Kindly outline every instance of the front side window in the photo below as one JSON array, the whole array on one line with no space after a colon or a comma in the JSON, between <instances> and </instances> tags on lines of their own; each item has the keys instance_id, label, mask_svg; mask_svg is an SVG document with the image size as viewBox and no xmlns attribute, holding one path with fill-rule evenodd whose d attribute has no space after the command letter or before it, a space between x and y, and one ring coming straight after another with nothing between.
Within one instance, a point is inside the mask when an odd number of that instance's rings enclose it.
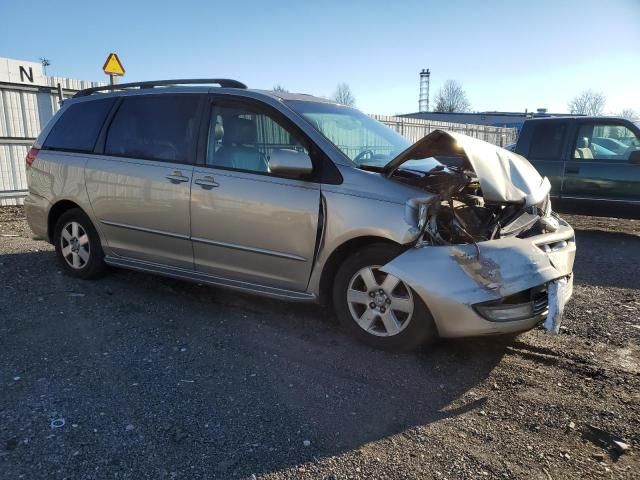
<instances>
[{"instance_id":1,"label":"front side window","mask_svg":"<svg viewBox=\"0 0 640 480\"><path fill-rule=\"evenodd\" d=\"M241 103L236 106L215 105L212 109L209 128L206 165L270 174L269 161L274 151L281 149L294 150L309 155L309 150L301 139L271 116Z\"/></svg>"},{"instance_id":2,"label":"front side window","mask_svg":"<svg viewBox=\"0 0 640 480\"><path fill-rule=\"evenodd\" d=\"M540 123L536 125L532 136L530 145L529 158L537 160L561 160L562 150L566 128L566 123L552 122L547 123Z\"/></svg>"},{"instance_id":3,"label":"front side window","mask_svg":"<svg viewBox=\"0 0 640 480\"><path fill-rule=\"evenodd\" d=\"M184 163L192 162L197 134L199 95L153 95L151 96L125 98L117 111L109 128L105 146L105 154L112 155Z\"/></svg>"},{"instance_id":4,"label":"front side window","mask_svg":"<svg viewBox=\"0 0 640 480\"><path fill-rule=\"evenodd\" d=\"M375 166L383 166L411 145L409 141L390 128L373 119L356 109L328 103L297 101L288 101L287 104L294 110L298 112L358 166L368 165Z\"/></svg>"},{"instance_id":5,"label":"front side window","mask_svg":"<svg viewBox=\"0 0 640 480\"><path fill-rule=\"evenodd\" d=\"M89 152L93 151L96 141L105 119L114 104L115 99L102 99L81 102L70 105L61 115L52 128L43 145L44 149L84 152Z\"/></svg>"},{"instance_id":6,"label":"front side window","mask_svg":"<svg viewBox=\"0 0 640 480\"><path fill-rule=\"evenodd\" d=\"M628 160L631 152L640 149L640 141L633 131L623 125L601 123L603 124L584 124L580 126L576 140L574 154L574 159L595 160Z\"/></svg>"}]
</instances>

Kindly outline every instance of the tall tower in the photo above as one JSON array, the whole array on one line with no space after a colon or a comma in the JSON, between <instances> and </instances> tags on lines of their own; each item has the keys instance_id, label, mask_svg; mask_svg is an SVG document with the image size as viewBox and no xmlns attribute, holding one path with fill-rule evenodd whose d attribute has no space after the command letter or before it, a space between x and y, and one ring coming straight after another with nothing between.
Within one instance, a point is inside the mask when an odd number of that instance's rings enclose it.
<instances>
[{"instance_id":1,"label":"tall tower","mask_svg":"<svg viewBox=\"0 0 640 480\"><path fill-rule=\"evenodd\" d=\"M422 69L420 73L420 81L419 104L419 112L429 112L429 96L430 74L430 69Z\"/></svg>"}]
</instances>

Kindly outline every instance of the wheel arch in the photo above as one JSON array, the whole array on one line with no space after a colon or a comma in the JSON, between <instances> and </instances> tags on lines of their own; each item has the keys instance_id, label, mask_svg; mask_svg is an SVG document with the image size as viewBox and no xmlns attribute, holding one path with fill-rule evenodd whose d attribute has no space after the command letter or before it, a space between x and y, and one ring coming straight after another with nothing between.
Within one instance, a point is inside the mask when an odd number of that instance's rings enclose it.
<instances>
[{"instance_id":1,"label":"wheel arch","mask_svg":"<svg viewBox=\"0 0 640 480\"><path fill-rule=\"evenodd\" d=\"M67 211L72 209L77 208L85 212L78 204L68 199L64 199L57 202L51 207L48 214L47 225L47 237L49 242L53 244L53 237L56 223L61 216Z\"/></svg>"},{"instance_id":2,"label":"wheel arch","mask_svg":"<svg viewBox=\"0 0 640 480\"><path fill-rule=\"evenodd\" d=\"M387 238L375 236L360 236L348 240L341 244L332 251L324 265L320 278L319 287L319 302L323 305L331 305L331 292L333 280L340 266L344 260L357 251L369 246L377 244L389 245L398 248L404 248L403 245Z\"/></svg>"}]
</instances>

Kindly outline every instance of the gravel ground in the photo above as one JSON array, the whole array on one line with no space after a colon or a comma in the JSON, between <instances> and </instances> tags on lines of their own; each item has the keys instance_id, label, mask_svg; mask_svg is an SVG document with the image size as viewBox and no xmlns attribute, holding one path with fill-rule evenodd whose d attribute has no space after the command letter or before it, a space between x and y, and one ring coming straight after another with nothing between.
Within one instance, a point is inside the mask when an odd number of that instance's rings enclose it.
<instances>
[{"instance_id":1,"label":"gravel ground","mask_svg":"<svg viewBox=\"0 0 640 480\"><path fill-rule=\"evenodd\" d=\"M61 275L50 244L33 240L20 208L0 209L0 478L265 478L272 479L527 478L638 478L640 438L640 274L640 221L568 216L578 233L575 297L568 305L561 335L552 337L537 329L513 339L495 338L448 341L416 354L396 355L374 351L352 341L339 330L332 315L315 305L289 304L117 269L99 281L84 282Z\"/></svg>"}]
</instances>

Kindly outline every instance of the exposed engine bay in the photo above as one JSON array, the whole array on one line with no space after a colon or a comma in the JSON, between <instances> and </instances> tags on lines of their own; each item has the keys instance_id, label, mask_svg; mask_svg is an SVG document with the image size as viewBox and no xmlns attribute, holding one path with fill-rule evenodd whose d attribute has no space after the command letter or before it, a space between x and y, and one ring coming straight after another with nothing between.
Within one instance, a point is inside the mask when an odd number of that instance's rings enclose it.
<instances>
[{"instance_id":1,"label":"exposed engine bay","mask_svg":"<svg viewBox=\"0 0 640 480\"><path fill-rule=\"evenodd\" d=\"M388 177L417 187L436 195L438 199L418 204L417 223L421 233L419 241L433 245L462 244L474 243L512 236L525 237L558 230L558 223L552 212L549 197L550 186L524 158L495 146L464 136L442 131L435 131L413 146L403 160L387 170Z\"/></svg>"},{"instance_id":2,"label":"exposed engine bay","mask_svg":"<svg viewBox=\"0 0 640 480\"><path fill-rule=\"evenodd\" d=\"M455 167L447 167L443 165L428 172L402 168L395 172L394 177L400 181L419 187L438 196L438 200L426 205L419 205L418 222L422 235L421 241L426 241L433 244L459 244L480 242L513 235L522 236L529 236L545 232L546 223L540 220L550 215L550 203L547 196L539 205L525 206L518 204L492 204L485 202L480 185L473 172Z\"/></svg>"}]
</instances>

